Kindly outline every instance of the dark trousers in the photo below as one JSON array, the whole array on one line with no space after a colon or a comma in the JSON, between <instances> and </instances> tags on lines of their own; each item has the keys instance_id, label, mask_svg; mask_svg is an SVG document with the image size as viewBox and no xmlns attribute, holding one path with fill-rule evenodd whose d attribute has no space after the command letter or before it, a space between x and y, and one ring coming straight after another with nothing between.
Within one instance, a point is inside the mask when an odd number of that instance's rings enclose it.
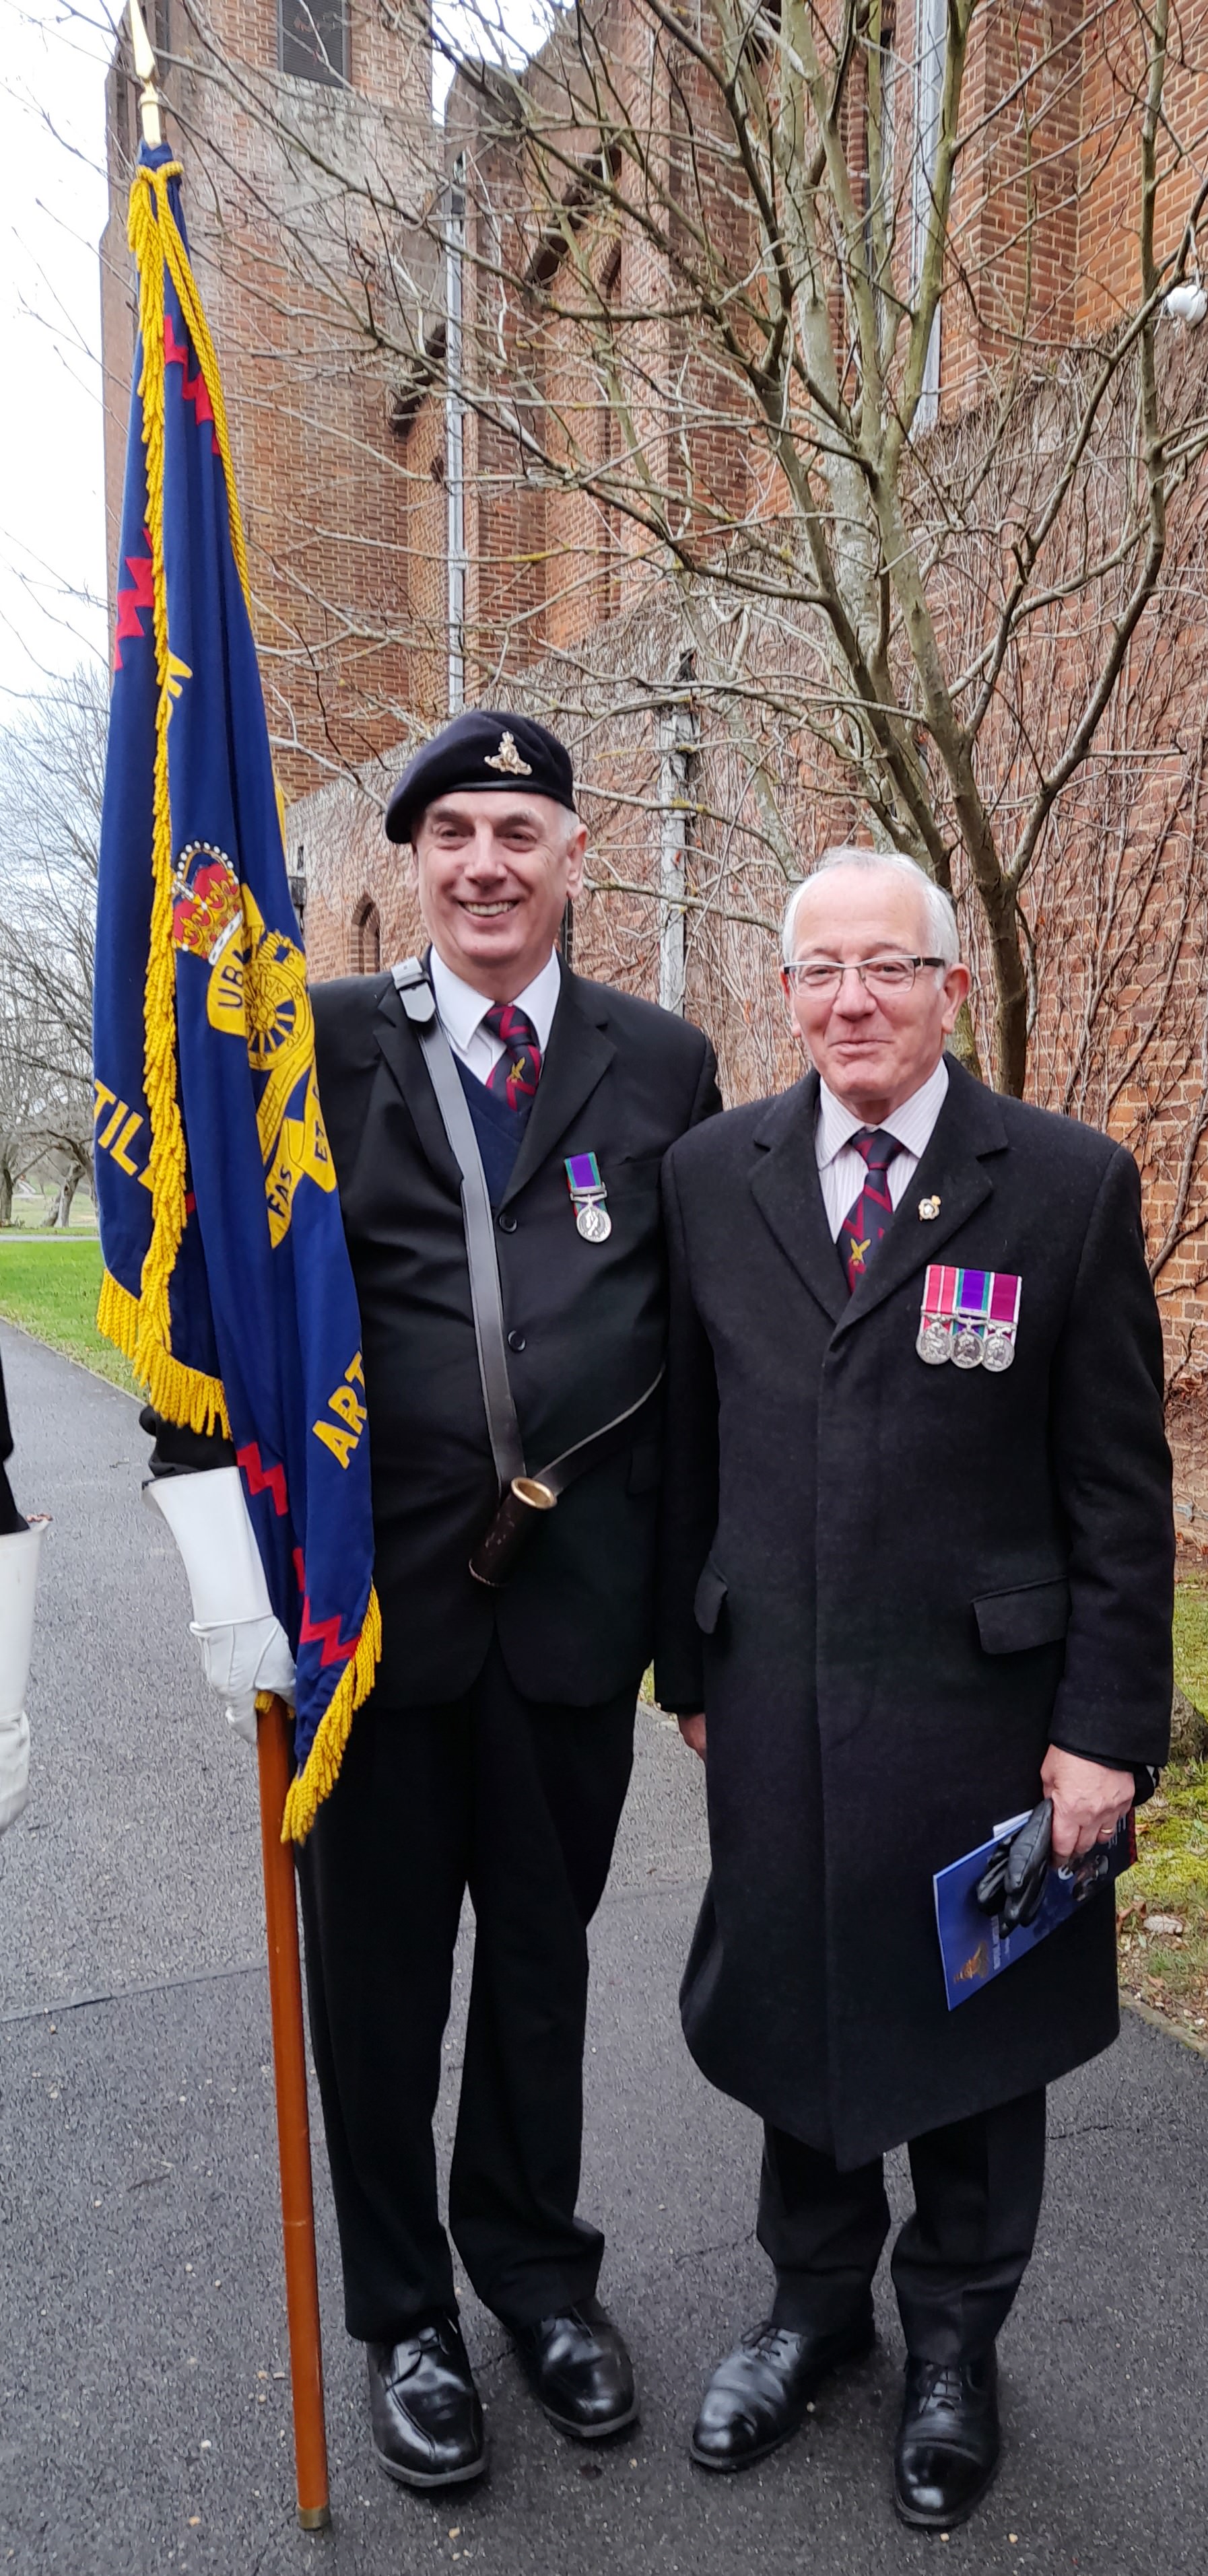
<instances>
[{"instance_id":1,"label":"dark trousers","mask_svg":"<svg viewBox=\"0 0 1208 2576\"><path fill-rule=\"evenodd\" d=\"M1043 2194L1046 2098L1044 2089L910 2140L908 2150L916 2206L897 2237L890 2265L908 2350L916 2358L946 2363L975 2357L993 2342L1012 2305L1033 2247ZM778 2273L773 2318L798 2331L839 2327L858 2309L872 2281L891 2224L881 2159L842 2173L828 2156L769 2126L766 2131L757 2235Z\"/></svg>"},{"instance_id":2,"label":"dark trousers","mask_svg":"<svg viewBox=\"0 0 1208 2576\"><path fill-rule=\"evenodd\" d=\"M575 2217L580 2170L588 1925L603 1892L632 1762L635 1689L591 1710L528 1702L515 1690L495 1645L474 1687L459 1701L400 1712L370 1702L356 1716L339 1780L300 1856L311 2025L342 2250L348 2331L359 2339L395 2343L429 2310L455 2306L451 2256L439 2216L433 2126L462 1897L468 1887L475 1914L474 1962L449 2197L449 2228L478 2296L511 2325L531 2322L593 2293L604 2246L600 2231Z\"/></svg>"}]
</instances>

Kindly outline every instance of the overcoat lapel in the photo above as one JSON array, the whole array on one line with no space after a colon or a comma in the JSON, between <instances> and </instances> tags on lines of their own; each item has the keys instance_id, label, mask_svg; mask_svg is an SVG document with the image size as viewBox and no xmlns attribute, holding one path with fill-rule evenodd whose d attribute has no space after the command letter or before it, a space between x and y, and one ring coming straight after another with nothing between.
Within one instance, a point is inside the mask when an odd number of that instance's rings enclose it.
<instances>
[{"instance_id":1,"label":"overcoat lapel","mask_svg":"<svg viewBox=\"0 0 1208 2576\"><path fill-rule=\"evenodd\" d=\"M374 1022L377 1044L402 1095L428 1160L455 1197L460 1195L460 1171L447 1140L441 1115L415 1032L408 1019L392 979L386 980Z\"/></svg>"},{"instance_id":2,"label":"overcoat lapel","mask_svg":"<svg viewBox=\"0 0 1208 2576\"><path fill-rule=\"evenodd\" d=\"M580 982L563 967L561 990L534 1099L514 1166L500 1205L506 1206L546 1161L615 1058L616 1048L584 1004Z\"/></svg>"},{"instance_id":3,"label":"overcoat lapel","mask_svg":"<svg viewBox=\"0 0 1208 2576\"><path fill-rule=\"evenodd\" d=\"M994 1095L949 1057L949 1087L929 1143L870 1269L845 1302L839 1329L853 1328L918 1271L937 1260L943 1247L993 1191L993 1179L984 1159L1006 1149L1006 1132ZM939 1215L923 1220L917 1211L923 1199L939 1199Z\"/></svg>"},{"instance_id":4,"label":"overcoat lapel","mask_svg":"<svg viewBox=\"0 0 1208 2576\"><path fill-rule=\"evenodd\" d=\"M751 1184L754 1197L775 1238L828 1316L837 1322L848 1303L848 1293L835 1244L829 1230L816 1159L815 1130L819 1086L817 1074L811 1070L801 1082L772 1102L755 1136L757 1160Z\"/></svg>"},{"instance_id":5,"label":"overcoat lapel","mask_svg":"<svg viewBox=\"0 0 1208 2576\"><path fill-rule=\"evenodd\" d=\"M911 1276L938 1258L942 1247L993 1191L993 1179L983 1159L1005 1148L1006 1134L994 1096L949 1057L949 1088L929 1144L868 1274L850 1295L827 1218L816 1161L815 1134L819 1084L815 1071L772 1103L754 1139L758 1157L751 1188L767 1224L820 1305L840 1330L852 1329ZM940 1215L927 1221L917 1215L921 1198L939 1197Z\"/></svg>"}]
</instances>

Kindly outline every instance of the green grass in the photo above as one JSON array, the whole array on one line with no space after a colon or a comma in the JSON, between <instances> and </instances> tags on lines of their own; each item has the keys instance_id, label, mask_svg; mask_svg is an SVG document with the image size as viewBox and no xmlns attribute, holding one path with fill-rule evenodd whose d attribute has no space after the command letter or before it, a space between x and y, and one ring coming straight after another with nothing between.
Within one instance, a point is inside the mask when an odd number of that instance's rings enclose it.
<instances>
[{"instance_id":1,"label":"green grass","mask_svg":"<svg viewBox=\"0 0 1208 2576\"><path fill-rule=\"evenodd\" d=\"M1202 1714L1208 1715L1208 1587L1202 1579L1192 1577L1180 1582L1176 1594L1174 1625L1174 1658L1176 1682L1185 1695Z\"/></svg>"},{"instance_id":2,"label":"green grass","mask_svg":"<svg viewBox=\"0 0 1208 2576\"><path fill-rule=\"evenodd\" d=\"M1208 2034L1208 1763L1173 1764L1164 1774L1159 1794L1138 1813L1138 1865L1120 1882L1121 1980L1144 2001L1182 2021L1200 2036ZM1174 1933L1152 1931L1151 1918L1182 1926Z\"/></svg>"},{"instance_id":3,"label":"green grass","mask_svg":"<svg viewBox=\"0 0 1208 2576\"><path fill-rule=\"evenodd\" d=\"M26 1243L7 1231L0 1235L0 1316L128 1391L135 1391L135 1381L124 1357L96 1332L95 1317L102 1268L99 1242L95 1236Z\"/></svg>"}]
</instances>

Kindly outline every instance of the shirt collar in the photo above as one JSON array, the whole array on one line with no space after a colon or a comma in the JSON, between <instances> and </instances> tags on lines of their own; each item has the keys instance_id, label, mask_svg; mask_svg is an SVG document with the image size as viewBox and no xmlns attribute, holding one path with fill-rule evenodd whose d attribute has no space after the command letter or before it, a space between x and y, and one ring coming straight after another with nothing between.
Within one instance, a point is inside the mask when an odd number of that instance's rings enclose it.
<instances>
[{"instance_id":1,"label":"shirt collar","mask_svg":"<svg viewBox=\"0 0 1208 2576\"><path fill-rule=\"evenodd\" d=\"M943 1055L927 1080L880 1123L915 1158L920 1159L933 1131L949 1085L947 1062ZM847 1110L820 1076L816 1144L819 1167L826 1168L849 1143L855 1132L868 1123L857 1113Z\"/></svg>"},{"instance_id":2,"label":"shirt collar","mask_svg":"<svg viewBox=\"0 0 1208 2576\"><path fill-rule=\"evenodd\" d=\"M446 1032L461 1049L467 1049L492 1005L492 997L479 992L451 970L432 947L430 954L429 969L440 1020ZM536 976L515 999L516 1006L524 1011L533 1026L540 1050L545 1051L561 990L561 968L556 949Z\"/></svg>"}]
</instances>

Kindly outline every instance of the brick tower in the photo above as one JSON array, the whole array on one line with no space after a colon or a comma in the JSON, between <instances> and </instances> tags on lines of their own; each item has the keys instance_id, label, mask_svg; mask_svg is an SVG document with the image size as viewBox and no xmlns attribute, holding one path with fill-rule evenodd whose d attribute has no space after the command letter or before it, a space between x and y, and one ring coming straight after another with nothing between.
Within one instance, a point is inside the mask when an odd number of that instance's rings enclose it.
<instances>
[{"instance_id":1,"label":"brick tower","mask_svg":"<svg viewBox=\"0 0 1208 2576\"><path fill-rule=\"evenodd\" d=\"M436 153L427 31L408 44L363 0L158 0L146 11L168 109L167 137L184 164L185 213L198 277L222 370L251 565L255 626L279 774L287 798L397 742L408 701L409 476L391 420L391 366L348 326L348 306L373 298L375 273L400 252L422 269L423 249L408 225L431 194ZM125 219L130 172L138 138L138 100L124 35L110 73L106 103L110 213L101 248L107 518L111 585L116 557L135 312Z\"/></svg>"}]
</instances>

